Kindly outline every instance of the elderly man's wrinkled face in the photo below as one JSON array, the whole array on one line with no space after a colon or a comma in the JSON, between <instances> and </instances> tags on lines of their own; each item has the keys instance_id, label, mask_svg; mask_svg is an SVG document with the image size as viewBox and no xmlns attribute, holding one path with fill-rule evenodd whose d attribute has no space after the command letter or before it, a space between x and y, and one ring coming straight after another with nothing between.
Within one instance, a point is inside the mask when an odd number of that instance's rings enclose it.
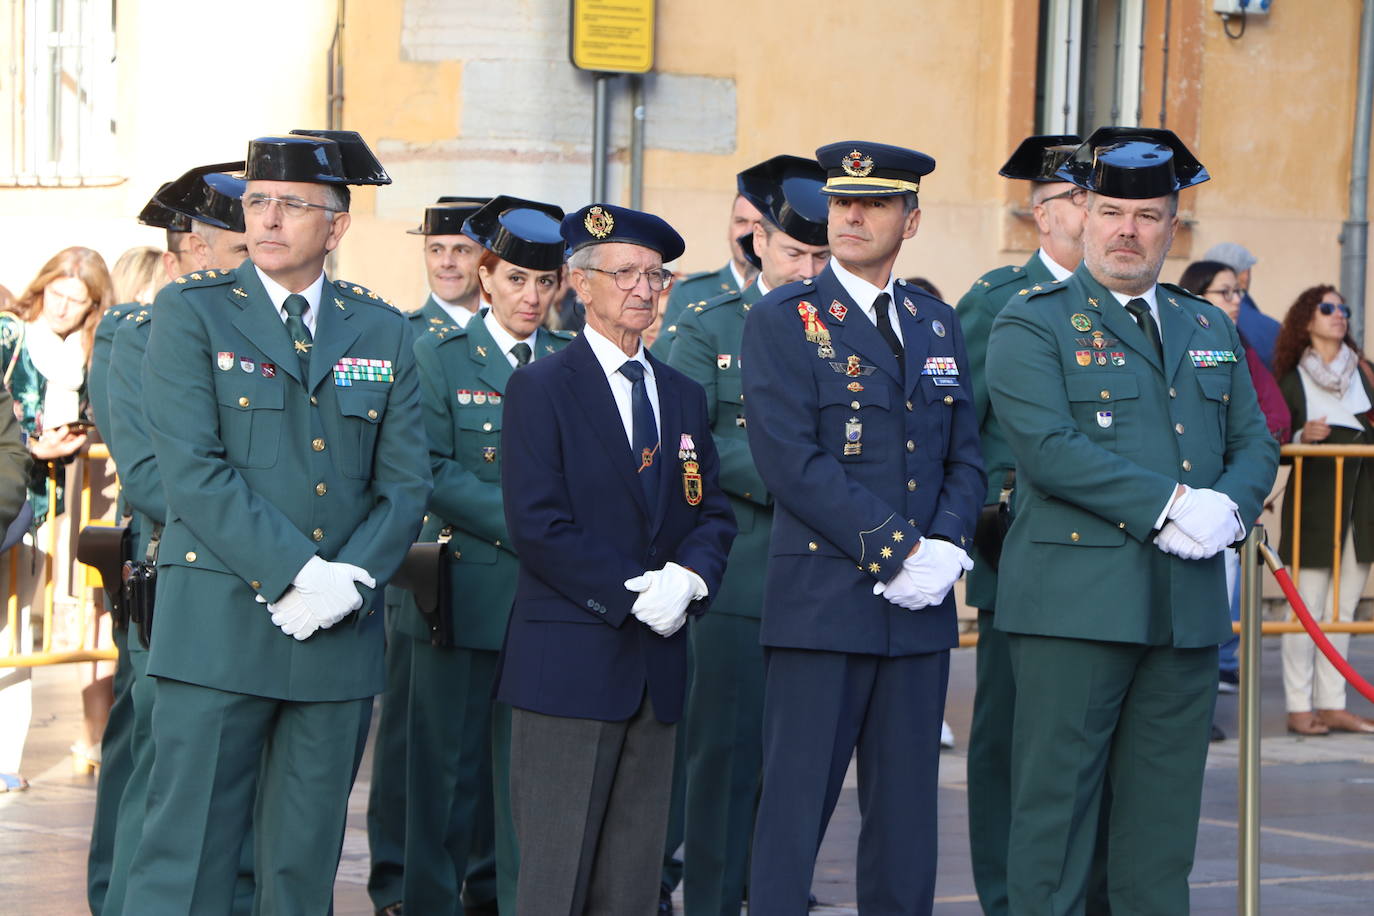
<instances>
[{"instance_id":1,"label":"elderly man's wrinkled face","mask_svg":"<svg viewBox=\"0 0 1374 916\"><path fill-rule=\"evenodd\" d=\"M1096 194L1089 194L1083 239L1084 260L1093 276L1110 290L1127 294L1136 294L1146 291L1157 279L1165 257L1172 243L1178 220L1169 197L1136 200L1111 198Z\"/></svg>"},{"instance_id":2,"label":"elderly man's wrinkled face","mask_svg":"<svg viewBox=\"0 0 1374 916\"><path fill-rule=\"evenodd\" d=\"M610 339L616 340L627 335L639 336L652 324L656 316L658 299L664 290L653 290L649 273L662 270L662 259L657 251L637 245L611 241L594 246L591 269L571 271L574 287L585 306L587 322ZM621 283L627 285L634 284L628 289L620 288Z\"/></svg>"}]
</instances>

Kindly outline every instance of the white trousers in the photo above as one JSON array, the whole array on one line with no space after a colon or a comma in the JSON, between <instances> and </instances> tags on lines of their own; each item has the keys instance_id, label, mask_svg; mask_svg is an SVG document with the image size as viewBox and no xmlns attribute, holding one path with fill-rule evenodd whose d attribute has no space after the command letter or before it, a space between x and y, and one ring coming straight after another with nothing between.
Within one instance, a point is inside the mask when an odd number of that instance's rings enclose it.
<instances>
[{"instance_id":1,"label":"white trousers","mask_svg":"<svg viewBox=\"0 0 1374 916\"><path fill-rule=\"evenodd\" d=\"M1346 685L1344 679L1305 632L1282 635L1283 678L1287 711L1292 712L1307 712L1317 709L1341 710L1346 707ZM1352 533L1348 529L1342 555L1340 583L1340 621L1352 621L1372 565L1356 563ZM1332 620L1333 569L1298 569L1297 590L1316 621ZM1348 653L1350 633L1329 633L1328 637L1336 650L1343 656Z\"/></svg>"}]
</instances>

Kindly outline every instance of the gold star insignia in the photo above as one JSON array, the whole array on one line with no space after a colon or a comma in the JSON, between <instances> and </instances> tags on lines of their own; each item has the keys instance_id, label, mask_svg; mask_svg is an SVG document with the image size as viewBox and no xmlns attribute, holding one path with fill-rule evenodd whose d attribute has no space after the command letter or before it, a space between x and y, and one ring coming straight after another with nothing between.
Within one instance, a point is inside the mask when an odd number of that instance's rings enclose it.
<instances>
[{"instance_id":1,"label":"gold star insignia","mask_svg":"<svg viewBox=\"0 0 1374 916\"><path fill-rule=\"evenodd\" d=\"M358 286L353 286L352 290L355 294L360 295L364 294L364 289Z\"/></svg>"},{"instance_id":2,"label":"gold star insignia","mask_svg":"<svg viewBox=\"0 0 1374 916\"><path fill-rule=\"evenodd\" d=\"M1042 287L1038 284L1032 287L1033 292L1034 291L1042 291Z\"/></svg>"},{"instance_id":3,"label":"gold star insignia","mask_svg":"<svg viewBox=\"0 0 1374 916\"><path fill-rule=\"evenodd\" d=\"M175 282L179 284L184 284L188 281L185 276L176 278Z\"/></svg>"},{"instance_id":4,"label":"gold star insignia","mask_svg":"<svg viewBox=\"0 0 1374 916\"><path fill-rule=\"evenodd\" d=\"M1029 291L1030 290L1024 288L1019 291L1019 295L1026 295Z\"/></svg>"},{"instance_id":5,"label":"gold star insignia","mask_svg":"<svg viewBox=\"0 0 1374 916\"><path fill-rule=\"evenodd\" d=\"M298 340L293 342L296 353L308 353L313 344L303 341Z\"/></svg>"},{"instance_id":6,"label":"gold star insignia","mask_svg":"<svg viewBox=\"0 0 1374 916\"><path fill-rule=\"evenodd\" d=\"M875 574L880 572L881 568L879 564L875 562L869 564L869 572Z\"/></svg>"},{"instance_id":7,"label":"gold star insignia","mask_svg":"<svg viewBox=\"0 0 1374 916\"><path fill-rule=\"evenodd\" d=\"M431 317L429 320L431 324L443 324L445 323L443 319L435 318Z\"/></svg>"},{"instance_id":8,"label":"gold star insignia","mask_svg":"<svg viewBox=\"0 0 1374 916\"><path fill-rule=\"evenodd\" d=\"M198 281L202 280L202 275L199 273L193 273L189 275L190 279Z\"/></svg>"},{"instance_id":9,"label":"gold star insignia","mask_svg":"<svg viewBox=\"0 0 1374 916\"><path fill-rule=\"evenodd\" d=\"M894 542L899 542L903 541L904 537L903 532L899 530L895 530L892 534L892 538Z\"/></svg>"},{"instance_id":10,"label":"gold star insignia","mask_svg":"<svg viewBox=\"0 0 1374 916\"><path fill-rule=\"evenodd\" d=\"M232 293L240 297L247 298L248 294L243 289L239 288L233 288Z\"/></svg>"},{"instance_id":11,"label":"gold star insignia","mask_svg":"<svg viewBox=\"0 0 1374 916\"><path fill-rule=\"evenodd\" d=\"M212 270L205 272L206 278L211 279L216 278L216 272Z\"/></svg>"},{"instance_id":12,"label":"gold star insignia","mask_svg":"<svg viewBox=\"0 0 1374 916\"><path fill-rule=\"evenodd\" d=\"M893 552L891 547L885 546L880 550L880 554L883 559L888 559L892 557Z\"/></svg>"},{"instance_id":13,"label":"gold star insignia","mask_svg":"<svg viewBox=\"0 0 1374 916\"><path fill-rule=\"evenodd\" d=\"M379 299L378 295L374 292L369 291L367 294L370 299Z\"/></svg>"}]
</instances>

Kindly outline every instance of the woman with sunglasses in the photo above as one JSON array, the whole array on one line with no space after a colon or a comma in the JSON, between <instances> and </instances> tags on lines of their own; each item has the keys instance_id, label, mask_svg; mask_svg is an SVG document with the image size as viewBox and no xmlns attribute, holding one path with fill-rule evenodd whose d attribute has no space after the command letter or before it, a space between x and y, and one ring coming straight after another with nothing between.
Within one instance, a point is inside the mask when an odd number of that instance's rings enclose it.
<instances>
[{"instance_id":1,"label":"woman with sunglasses","mask_svg":"<svg viewBox=\"0 0 1374 916\"><path fill-rule=\"evenodd\" d=\"M1371 408L1374 403L1374 371L1365 361L1349 331L1350 310L1333 286L1323 285L1304 290L1287 313L1276 342L1273 365L1293 419L1294 441L1310 444L1374 444ZM1331 730L1374 733L1374 722L1347 711L1345 681L1303 632L1282 636L1283 672L1289 732L1319 736ZM1335 461L1311 457L1302 464L1301 554L1297 559L1297 586L1302 599L1317 620L1330 620L1333 585L1331 533L1334 527ZM1340 618L1351 620L1374 559L1374 459L1345 458L1341 487L1340 521L1344 539L1340 564ZM1284 500L1281 545L1283 556L1291 563L1294 489L1291 481ZM1331 643L1344 655L1348 650L1349 634L1330 634Z\"/></svg>"}]
</instances>

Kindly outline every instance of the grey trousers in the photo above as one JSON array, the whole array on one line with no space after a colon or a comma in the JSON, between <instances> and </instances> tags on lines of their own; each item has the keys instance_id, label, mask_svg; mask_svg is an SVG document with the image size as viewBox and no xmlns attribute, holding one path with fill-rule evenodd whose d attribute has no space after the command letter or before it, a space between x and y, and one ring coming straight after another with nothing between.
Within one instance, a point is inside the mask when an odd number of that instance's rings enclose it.
<instances>
[{"instance_id":1,"label":"grey trousers","mask_svg":"<svg viewBox=\"0 0 1374 916\"><path fill-rule=\"evenodd\" d=\"M521 709L513 709L510 777L512 809L520 853L516 916L607 914L614 916L649 916L656 912L670 798L676 725L657 722L647 693L633 718L617 722L549 716Z\"/></svg>"}]
</instances>

